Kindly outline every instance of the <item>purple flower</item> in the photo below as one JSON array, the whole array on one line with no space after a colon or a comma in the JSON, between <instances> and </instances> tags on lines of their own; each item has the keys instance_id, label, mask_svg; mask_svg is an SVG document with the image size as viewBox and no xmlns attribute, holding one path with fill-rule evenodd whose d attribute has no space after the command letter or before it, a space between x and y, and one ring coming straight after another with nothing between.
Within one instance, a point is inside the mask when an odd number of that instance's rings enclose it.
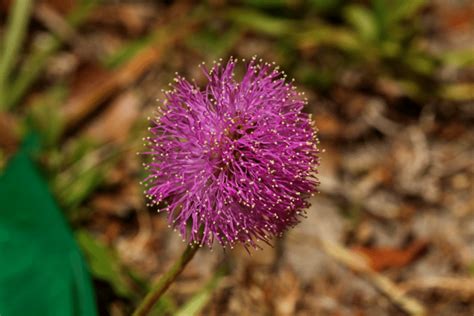
<instances>
[{"instance_id":1,"label":"purple flower","mask_svg":"<svg viewBox=\"0 0 474 316\"><path fill-rule=\"evenodd\" d=\"M150 128L151 135L147 140L151 161L145 165L150 175L145 179L146 195L152 205L157 205L168 214L169 225L179 231L184 241L211 247L215 239L225 247L239 242L247 246L258 247L256 241L262 240L268 243L271 236L278 235L297 223L309 205L308 198L316 191L318 183L316 176L319 163L316 132L312 125L308 114L302 112L306 101L291 83L285 82L286 75L267 63L257 62L253 57L240 83L233 77L236 60L232 59L224 66L217 62L209 72L202 67L209 82L203 90L178 75L173 89L165 93L165 99Z\"/></svg>"}]
</instances>

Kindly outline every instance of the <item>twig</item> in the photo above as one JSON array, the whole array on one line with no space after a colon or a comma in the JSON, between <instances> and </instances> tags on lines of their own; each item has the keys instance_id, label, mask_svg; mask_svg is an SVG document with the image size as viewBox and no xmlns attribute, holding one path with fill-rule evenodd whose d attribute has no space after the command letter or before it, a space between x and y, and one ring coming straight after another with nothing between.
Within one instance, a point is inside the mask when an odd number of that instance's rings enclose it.
<instances>
[{"instance_id":1,"label":"twig","mask_svg":"<svg viewBox=\"0 0 474 316\"><path fill-rule=\"evenodd\" d=\"M405 292L421 289L422 290L430 289L437 290L452 292L460 296L467 298L474 298L474 277L427 277L425 278L419 278L405 282L400 284L400 288Z\"/></svg>"},{"instance_id":2,"label":"twig","mask_svg":"<svg viewBox=\"0 0 474 316\"><path fill-rule=\"evenodd\" d=\"M422 316L426 315L426 309L421 303L414 299L407 296L403 290L399 288L396 284L386 277L372 269L368 263L367 259L362 255L348 249L336 243L321 239L316 239L311 236L311 240L317 244L325 253L337 261L358 274L366 278L372 285L389 299L393 303L398 307L410 315L415 316ZM309 239L306 235L305 239Z\"/></svg>"},{"instance_id":3,"label":"twig","mask_svg":"<svg viewBox=\"0 0 474 316\"><path fill-rule=\"evenodd\" d=\"M415 316L419 316L426 315L425 308L416 300L405 295L405 293L394 283L389 279L381 274L372 270L364 257L350 250L335 243L332 243L324 240L320 240L320 243L324 251L339 262L350 268L354 271L364 276L381 292L400 308L409 314Z\"/></svg>"}]
</instances>

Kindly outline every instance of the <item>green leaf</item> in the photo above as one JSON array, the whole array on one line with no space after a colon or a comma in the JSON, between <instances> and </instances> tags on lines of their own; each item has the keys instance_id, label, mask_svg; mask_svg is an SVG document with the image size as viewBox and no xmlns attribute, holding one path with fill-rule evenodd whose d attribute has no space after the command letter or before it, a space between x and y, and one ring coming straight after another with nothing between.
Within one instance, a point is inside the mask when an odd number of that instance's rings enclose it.
<instances>
[{"instance_id":1,"label":"green leaf","mask_svg":"<svg viewBox=\"0 0 474 316\"><path fill-rule=\"evenodd\" d=\"M247 29L264 34L272 36L281 36L291 34L295 29L296 24L292 21L287 19L274 17L266 15L254 10L244 9L232 9L227 12L227 17L234 22L240 25L242 28Z\"/></svg>"},{"instance_id":2,"label":"green leaf","mask_svg":"<svg viewBox=\"0 0 474 316\"><path fill-rule=\"evenodd\" d=\"M455 83L453 84L445 85L440 92L440 96L443 98L455 101L474 101L474 83Z\"/></svg>"},{"instance_id":3,"label":"green leaf","mask_svg":"<svg viewBox=\"0 0 474 316\"><path fill-rule=\"evenodd\" d=\"M91 282L84 261L71 232L48 188L48 184L39 171L30 156L36 146L33 138L29 138L18 153L13 156L0 178L0 251L1 255L0 266L0 315L30 315L93 316L97 314Z\"/></svg>"},{"instance_id":4,"label":"green leaf","mask_svg":"<svg viewBox=\"0 0 474 316\"><path fill-rule=\"evenodd\" d=\"M8 100L8 106L12 107L18 104L35 81L42 73L42 71L47 64L49 57L61 47L62 43L60 39L52 35L49 34L43 35L35 42L38 45L33 45L33 51L26 56L16 76L9 87ZM99 3L99 0L83 0L78 2L77 6L66 19L70 24L70 26L74 28L81 24L94 7Z\"/></svg>"},{"instance_id":5,"label":"green leaf","mask_svg":"<svg viewBox=\"0 0 474 316\"><path fill-rule=\"evenodd\" d=\"M357 34L359 34L360 38L366 41L370 42L376 40L378 35L377 24L373 15L371 11L364 7L359 5L350 5L346 7L344 13L345 17L348 22L355 30Z\"/></svg>"},{"instance_id":6,"label":"green leaf","mask_svg":"<svg viewBox=\"0 0 474 316\"><path fill-rule=\"evenodd\" d=\"M436 68L436 62L434 58L426 54L419 52L414 51L406 55L404 61L408 65L409 65L412 70L420 74L427 75L432 75Z\"/></svg>"},{"instance_id":7,"label":"green leaf","mask_svg":"<svg viewBox=\"0 0 474 316\"><path fill-rule=\"evenodd\" d=\"M461 68L466 67L470 67L474 66L474 49L472 48L468 48L470 49L456 50L446 52L440 56L442 62L455 67Z\"/></svg>"},{"instance_id":8,"label":"green leaf","mask_svg":"<svg viewBox=\"0 0 474 316\"><path fill-rule=\"evenodd\" d=\"M126 276L124 271L113 251L93 237L91 234L84 230L78 230L76 233L76 238L87 259L92 275L99 279L109 282L112 287L117 294L124 297L130 298L136 295L130 281Z\"/></svg>"},{"instance_id":9,"label":"green leaf","mask_svg":"<svg viewBox=\"0 0 474 316\"><path fill-rule=\"evenodd\" d=\"M309 45L313 46L324 45L332 46L345 51L357 53L362 52L367 45L361 42L356 33L345 28L331 26L321 23L314 23L306 29L294 35L296 40L300 46L305 46Z\"/></svg>"},{"instance_id":10,"label":"green leaf","mask_svg":"<svg viewBox=\"0 0 474 316\"><path fill-rule=\"evenodd\" d=\"M9 109L11 106L8 101L10 73L13 68L14 68L20 47L22 46L28 24L33 2L32 0L16 0L12 5L12 9L8 18L8 27L4 38L5 42L2 45L2 51L0 55L0 109Z\"/></svg>"},{"instance_id":11,"label":"green leaf","mask_svg":"<svg viewBox=\"0 0 474 316\"><path fill-rule=\"evenodd\" d=\"M398 0L391 2L392 6L390 12L388 16L390 23L397 23L404 19L408 19L412 17L426 4L426 0Z\"/></svg>"},{"instance_id":12,"label":"green leaf","mask_svg":"<svg viewBox=\"0 0 474 316\"><path fill-rule=\"evenodd\" d=\"M166 294L164 294L158 301L151 310L150 315L154 316L171 315L175 315L175 313L177 308L176 304L172 298Z\"/></svg>"}]
</instances>

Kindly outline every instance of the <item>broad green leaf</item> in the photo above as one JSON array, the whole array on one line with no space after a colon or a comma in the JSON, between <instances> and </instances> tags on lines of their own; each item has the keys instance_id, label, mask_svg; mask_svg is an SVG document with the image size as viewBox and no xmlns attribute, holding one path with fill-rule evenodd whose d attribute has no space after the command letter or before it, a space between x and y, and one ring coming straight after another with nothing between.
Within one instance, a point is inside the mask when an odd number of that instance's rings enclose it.
<instances>
[{"instance_id":1,"label":"broad green leaf","mask_svg":"<svg viewBox=\"0 0 474 316\"><path fill-rule=\"evenodd\" d=\"M84 261L71 232L48 188L48 184L30 157L36 142L30 137L26 144L12 157L4 171L0 176L0 303L0 315L95 316L96 310L92 286Z\"/></svg>"}]
</instances>

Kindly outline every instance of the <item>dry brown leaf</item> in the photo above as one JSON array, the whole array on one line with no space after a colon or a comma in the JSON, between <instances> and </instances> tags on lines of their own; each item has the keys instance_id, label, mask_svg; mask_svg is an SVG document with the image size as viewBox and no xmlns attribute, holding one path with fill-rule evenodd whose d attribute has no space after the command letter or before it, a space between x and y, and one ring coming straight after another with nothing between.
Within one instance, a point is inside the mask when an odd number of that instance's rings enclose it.
<instances>
[{"instance_id":1,"label":"dry brown leaf","mask_svg":"<svg viewBox=\"0 0 474 316\"><path fill-rule=\"evenodd\" d=\"M78 99L82 99L92 91L90 90L95 90L99 86L105 81L109 79L112 73L105 68L99 64L95 63L82 63L79 67L77 72L74 77L71 87L71 92L68 103L74 103Z\"/></svg>"},{"instance_id":2,"label":"dry brown leaf","mask_svg":"<svg viewBox=\"0 0 474 316\"><path fill-rule=\"evenodd\" d=\"M426 241L414 241L407 247L403 249L391 248L371 248L358 246L352 248L352 250L362 254L366 257L371 268L376 271L384 270L390 268L401 268L411 263L425 250L428 244Z\"/></svg>"},{"instance_id":3,"label":"dry brown leaf","mask_svg":"<svg viewBox=\"0 0 474 316\"><path fill-rule=\"evenodd\" d=\"M330 113L320 113L314 117L315 124L318 128L320 135L324 137L330 137L335 138L340 137L342 132L344 129L344 124L337 117Z\"/></svg>"},{"instance_id":4,"label":"dry brown leaf","mask_svg":"<svg viewBox=\"0 0 474 316\"><path fill-rule=\"evenodd\" d=\"M267 285L268 287L265 291L272 307L273 311L272 315L281 316L286 316L295 315L296 305L300 295L300 285L298 279L292 270L287 267L283 267L275 277L270 279Z\"/></svg>"}]
</instances>

